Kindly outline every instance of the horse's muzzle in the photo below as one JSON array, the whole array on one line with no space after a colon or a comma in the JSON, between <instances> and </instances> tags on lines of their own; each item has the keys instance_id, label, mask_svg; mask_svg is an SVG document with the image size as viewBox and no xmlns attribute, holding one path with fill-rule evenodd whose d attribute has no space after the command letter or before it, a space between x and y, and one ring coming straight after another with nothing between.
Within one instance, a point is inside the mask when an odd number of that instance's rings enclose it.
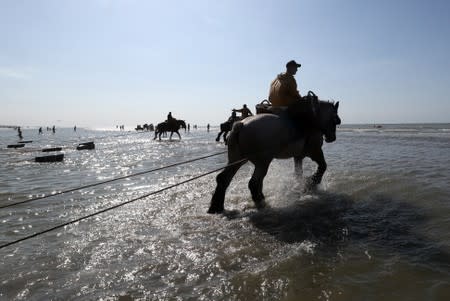
<instances>
[{"instance_id":1,"label":"horse's muzzle","mask_svg":"<svg viewBox=\"0 0 450 301\"><path fill-rule=\"evenodd\" d=\"M334 142L336 140L336 136L334 135L331 136L325 135L325 142L330 143Z\"/></svg>"}]
</instances>

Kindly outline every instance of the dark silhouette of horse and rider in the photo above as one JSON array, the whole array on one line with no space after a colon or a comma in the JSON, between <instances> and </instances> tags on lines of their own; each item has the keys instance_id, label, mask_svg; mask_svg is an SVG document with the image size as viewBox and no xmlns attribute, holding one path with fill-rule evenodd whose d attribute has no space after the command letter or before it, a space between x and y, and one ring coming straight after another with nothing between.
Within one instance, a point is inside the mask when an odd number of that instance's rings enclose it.
<instances>
[{"instance_id":1,"label":"dark silhouette of horse and rider","mask_svg":"<svg viewBox=\"0 0 450 301\"><path fill-rule=\"evenodd\" d=\"M220 131L216 137L216 141L219 142L220 140L221 135L223 134L223 140L226 145L227 141L227 136L233 125L236 121L242 120L250 116L253 116L253 113L248 108L246 104L245 103L241 109L232 109L232 113L228 120L223 123L220 124ZM241 114L241 116L237 116L236 112L242 113Z\"/></svg>"},{"instance_id":2,"label":"dark silhouette of horse and rider","mask_svg":"<svg viewBox=\"0 0 450 301\"><path fill-rule=\"evenodd\" d=\"M249 161L255 165L253 173L248 185L253 201L258 209L266 206L263 191L263 180L273 159L277 158L281 159L294 158L295 171L298 176L302 176L302 162L306 156L318 164L316 172L306 180L306 188L311 189L320 184L327 167L322 149L323 141L330 143L336 141L336 128L341 122L338 112L339 103L321 101L311 90L303 98L297 89L297 84L294 76L301 65L292 60L286 64L286 72L278 75L270 84L269 100L256 106L258 115L234 122L235 114L231 116L227 122L229 127L225 127L225 123L221 125L221 132L231 128L231 132L227 141L228 149L228 165L216 178L217 185L212 197L208 213L222 213L224 209L225 193L233 177L243 164ZM219 134L217 140L221 139ZM233 110L234 113L239 110Z\"/></svg>"},{"instance_id":3,"label":"dark silhouette of horse and rider","mask_svg":"<svg viewBox=\"0 0 450 301\"><path fill-rule=\"evenodd\" d=\"M179 132L180 128L182 128L186 130L186 124L184 120L180 120L173 118L171 113L170 111L167 117L167 120L158 124L155 129L155 133L154 140L158 137L160 141L161 139L161 135L165 133L170 132L170 135L169 140L173 139L172 138L173 133L176 133L181 140L181 136Z\"/></svg>"}]
</instances>

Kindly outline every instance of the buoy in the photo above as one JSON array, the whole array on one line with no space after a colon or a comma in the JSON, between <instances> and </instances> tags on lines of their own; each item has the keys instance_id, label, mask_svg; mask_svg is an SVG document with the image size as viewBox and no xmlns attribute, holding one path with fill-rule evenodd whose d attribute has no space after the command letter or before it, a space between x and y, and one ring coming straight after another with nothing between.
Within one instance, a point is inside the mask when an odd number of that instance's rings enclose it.
<instances>
[{"instance_id":1,"label":"buoy","mask_svg":"<svg viewBox=\"0 0 450 301\"><path fill-rule=\"evenodd\" d=\"M78 150L82 150L89 149L87 150L94 149L95 149L95 145L94 142L87 142L83 143L80 143L77 147L76 149Z\"/></svg>"},{"instance_id":2,"label":"buoy","mask_svg":"<svg viewBox=\"0 0 450 301\"><path fill-rule=\"evenodd\" d=\"M58 155L53 155L43 156L35 157L35 162L59 162L63 161L64 157L64 154L56 154Z\"/></svg>"},{"instance_id":3,"label":"buoy","mask_svg":"<svg viewBox=\"0 0 450 301\"><path fill-rule=\"evenodd\" d=\"M22 144L17 144L7 145L7 148L20 148L25 146L25 144L21 143Z\"/></svg>"},{"instance_id":4,"label":"buoy","mask_svg":"<svg viewBox=\"0 0 450 301\"><path fill-rule=\"evenodd\" d=\"M61 151L62 149L62 147L56 147L52 148L48 148L42 149L42 152L46 152Z\"/></svg>"}]
</instances>

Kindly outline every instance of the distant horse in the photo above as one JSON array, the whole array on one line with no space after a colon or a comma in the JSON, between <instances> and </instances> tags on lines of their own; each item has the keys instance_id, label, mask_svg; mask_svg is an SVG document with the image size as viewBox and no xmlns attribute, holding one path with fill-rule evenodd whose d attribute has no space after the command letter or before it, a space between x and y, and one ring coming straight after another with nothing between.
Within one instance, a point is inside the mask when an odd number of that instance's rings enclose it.
<instances>
[{"instance_id":1,"label":"distant horse","mask_svg":"<svg viewBox=\"0 0 450 301\"><path fill-rule=\"evenodd\" d=\"M161 135L166 132L171 132L169 140L170 138L171 140L173 133L175 133L179 136L179 140L181 137L179 133L179 129L182 128L186 129L186 124L184 120L180 120L174 119L174 120L170 122L166 121L158 124L155 129L155 132L154 141L158 135L160 141L161 139Z\"/></svg>"},{"instance_id":2,"label":"distant horse","mask_svg":"<svg viewBox=\"0 0 450 301\"><path fill-rule=\"evenodd\" d=\"M223 134L223 140L226 145L227 141L227 137L229 130L230 132L235 121L239 120L239 118L237 118L233 121L234 120L229 120L225 122L220 124L220 131L216 139L217 142L221 141L220 140L221 135Z\"/></svg>"},{"instance_id":3,"label":"distant horse","mask_svg":"<svg viewBox=\"0 0 450 301\"><path fill-rule=\"evenodd\" d=\"M235 123L228 139L228 166L216 177L217 185L213 195L208 213L220 213L224 211L225 192L232 179L241 166L248 161L252 162L255 168L248 185L254 202L257 208L264 208L265 204L263 192L263 180L267 173L271 161L275 158L283 159L294 157L296 175L302 175L302 161L305 157L309 157L318 164L318 168L307 182L311 188L319 184L327 167L322 148L324 135L327 144L336 140L336 125L341 123L338 113L339 102L335 103L319 101L316 108L312 108L314 113L314 118L298 118L300 112L305 112L304 105L300 103L288 108L286 112L279 115L271 114L261 114L244 119ZM306 119L308 124L303 124ZM229 165L235 162L237 164Z\"/></svg>"}]
</instances>

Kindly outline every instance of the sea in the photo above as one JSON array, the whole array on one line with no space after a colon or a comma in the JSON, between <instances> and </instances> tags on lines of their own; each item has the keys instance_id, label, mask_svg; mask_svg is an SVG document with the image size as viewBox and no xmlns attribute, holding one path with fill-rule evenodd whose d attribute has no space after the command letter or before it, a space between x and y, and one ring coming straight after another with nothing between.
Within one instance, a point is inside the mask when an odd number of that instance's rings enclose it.
<instances>
[{"instance_id":1,"label":"sea","mask_svg":"<svg viewBox=\"0 0 450 301\"><path fill-rule=\"evenodd\" d=\"M224 214L206 214L215 185L216 170L227 164L225 144L214 141L219 129L212 127L210 133L204 127L181 133L181 140L176 136L153 141L153 132L60 128L38 134L37 128L22 128L23 139L33 141L20 148L6 148L19 141L15 129L0 129L0 223L0 300L359 300L450 300L450 124L418 124L342 125L337 130L337 141L323 145L328 168L317 190L306 191L302 179L295 177L293 159L273 160L264 182L267 209L256 210L247 187L253 169L251 162L244 165L236 175L227 191ZM35 157L46 155L41 149L62 146L63 162L35 163ZM304 159L304 176L312 174L317 166L310 159ZM95 142L94 150L76 150L78 143ZM3 206L27 200L31 201L7 207Z\"/></svg>"}]
</instances>

